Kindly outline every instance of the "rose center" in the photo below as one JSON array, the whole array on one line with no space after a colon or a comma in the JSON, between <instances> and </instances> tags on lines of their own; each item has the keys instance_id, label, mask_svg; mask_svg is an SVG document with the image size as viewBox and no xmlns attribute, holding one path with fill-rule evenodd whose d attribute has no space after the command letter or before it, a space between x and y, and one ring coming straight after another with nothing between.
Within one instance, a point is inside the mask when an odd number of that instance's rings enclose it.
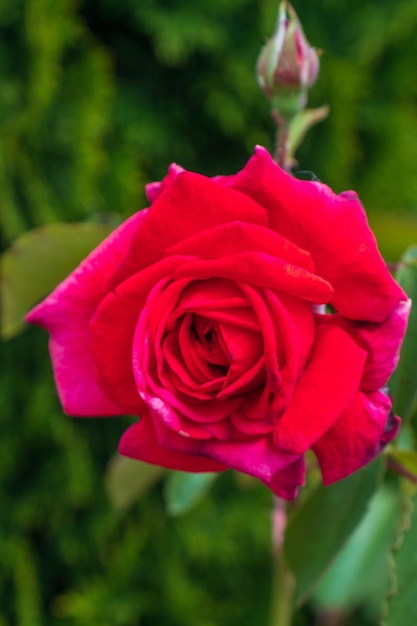
<instances>
[{"instance_id":1,"label":"rose center","mask_svg":"<svg viewBox=\"0 0 417 626\"><path fill-rule=\"evenodd\" d=\"M228 352L220 331L217 325L199 315L194 314L190 332L193 337L201 359L205 361L215 375L225 376L228 372L231 362L231 356Z\"/></svg>"}]
</instances>

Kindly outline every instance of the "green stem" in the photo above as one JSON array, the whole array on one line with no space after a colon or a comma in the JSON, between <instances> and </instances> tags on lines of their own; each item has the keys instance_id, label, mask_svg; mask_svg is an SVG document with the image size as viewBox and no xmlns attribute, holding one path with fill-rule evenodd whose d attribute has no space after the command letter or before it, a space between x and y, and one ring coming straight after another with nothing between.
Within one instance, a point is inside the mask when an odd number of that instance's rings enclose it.
<instances>
[{"instance_id":1,"label":"green stem","mask_svg":"<svg viewBox=\"0 0 417 626\"><path fill-rule=\"evenodd\" d=\"M275 162L283 168L286 172L291 173L291 163L288 157L289 153L289 140L290 124L289 120L281 116L277 110L273 110L272 115L277 125L276 140L274 156Z\"/></svg>"},{"instance_id":2,"label":"green stem","mask_svg":"<svg viewBox=\"0 0 417 626\"><path fill-rule=\"evenodd\" d=\"M286 565L284 556L283 545L284 534L286 523L286 505L285 501L278 497L274 496L273 521L273 550L274 568L272 598L271 617L270 626L291 626L293 613L293 602L294 580Z\"/></svg>"}]
</instances>

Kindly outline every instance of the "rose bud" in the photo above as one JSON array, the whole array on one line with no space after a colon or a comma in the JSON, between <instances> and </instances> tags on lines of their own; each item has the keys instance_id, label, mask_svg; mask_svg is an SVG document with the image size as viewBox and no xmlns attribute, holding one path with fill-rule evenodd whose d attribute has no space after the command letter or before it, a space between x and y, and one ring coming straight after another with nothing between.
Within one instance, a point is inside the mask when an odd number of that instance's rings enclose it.
<instances>
[{"instance_id":1,"label":"rose bud","mask_svg":"<svg viewBox=\"0 0 417 626\"><path fill-rule=\"evenodd\" d=\"M319 69L319 61L317 52L309 44L293 7L284 0L280 6L279 16L276 30L274 34L261 51L257 66L257 76L259 84L269 99L273 99L274 105L279 111L281 115L294 115L306 105L307 91L316 81Z\"/></svg>"},{"instance_id":2,"label":"rose bud","mask_svg":"<svg viewBox=\"0 0 417 626\"><path fill-rule=\"evenodd\" d=\"M400 419L391 413L391 400L383 389L396 365L411 303L387 270L356 194L348 191L337 196L323 183L298 180L286 174L260 146L239 174L211 179L172 165L163 181L148 186L149 208L134 214L84 260L79 267L27 316L27 321L44 327L50 334L50 350L58 392L65 412L75 416L138 415L139 419L123 434L119 449L123 455L169 468L193 472L221 471L232 468L259 478L277 495L292 500L304 481L306 451L312 449L318 458L325 485L341 479L371 461L397 433ZM329 304L333 313L325 313L322 304Z\"/></svg>"}]
</instances>

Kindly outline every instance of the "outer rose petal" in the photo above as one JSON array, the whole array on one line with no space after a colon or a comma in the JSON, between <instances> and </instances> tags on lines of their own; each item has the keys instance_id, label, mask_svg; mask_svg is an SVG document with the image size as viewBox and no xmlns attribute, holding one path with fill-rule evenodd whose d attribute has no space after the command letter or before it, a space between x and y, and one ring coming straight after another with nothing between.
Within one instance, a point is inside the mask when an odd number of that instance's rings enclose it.
<instances>
[{"instance_id":1,"label":"outer rose petal","mask_svg":"<svg viewBox=\"0 0 417 626\"><path fill-rule=\"evenodd\" d=\"M148 415L144 415L141 420L128 428L122 436L119 445L119 452L128 457L172 469L191 472L214 472L226 470L228 466L220 464L206 457L180 453L171 450L160 446L151 421Z\"/></svg>"},{"instance_id":2,"label":"outer rose petal","mask_svg":"<svg viewBox=\"0 0 417 626\"><path fill-rule=\"evenodd\" d=\"M349 318L381 322L394 310L399 301L407 297L389 273L378 251L374 236L368 226L364 211L354 192L346 192L338 196L323 184L297 180L287 174L274 163L269 153L263 147L258 147L255 154L240 173L236 175L227 185L244 193L268 209L271 227L300 247L312 253L317 273L329 282L335 291L331 302L339 312Z\"/></svg>"},{"instance_id":3,"label":"outer rose petal","mask_svg":"<svg viewBox=\"0 0 417 626\"><path fill-rule=\"evenodd\" d=\"M296 495L297 489L304 481L304 463L301 455L288 454L277 449L271 436L265 436L237 441L196 440L189 437L181 436L165 426L157 408L150 410L154 417L154 425L158 439L162 446L186 455L191 454L210 458L232 469L238 470L260 479L275 493L281 497L292 500Z\"/></svg>"},{"instance_id":4,"label":"outer rose petal","mask_svg":"<svg viewBox=\"0 0 417 626\"><path fill-rule=\"evenodd\" d=\"M179 174L184 171L184 168L174 163L173 163L168 167L168 172L164 179L160 182L156 182L150 183L145 186L147 198L151 204L157 199L162 192L166 190Z\"/></svg>"},{"instance_id":5,"label":"outer rose petal","mask_svg":"<svg viewBox=\"0 0 417 626\"><path fill-rule=\"evenodd\" d=\"M387 382L398 363L401 344L404 336L411 307L411 300L400 302L392 314L381 324L369 322L352 322L338 315L322 316L322 321L333 323L337 323L348 332L358 345L368 352L360 387L363 390L376 390L384 386Z\"/></svg>"},{"instance_id":6,"label":"outer rose petal","mask_svg":"<svg viewBox=\"0 0 417 626\"><path fill-rule=\"evenodd\" d=\"M309 363L296 386L289 406L278 423L274 436L276 446L293 454L301 454L311 447L331 426L349 403L359 385L367 352L360 349L350 337L339 326L319 326L316 331L316 342Z\"/></svg>"},{"instance_id":7,"label":"outer rose petal","mask_svg":"<svg viewBox=\"0 0 417 626\"><path fill-rule=\"evenodd\" d=\"M378 391L367 394L357 392L349 405L335 423L313 447L321 468L324 484L328 485L347 476L357 470L370 461L380 453L382 449L398 432L400 421L398 417L390 417L391 401L384 393Z\"/></svg>"},{"instance_id":8,"label":"outer rose petal","mask_svg":"<svg viewBox=\"0 0 417 626\"><path fill-rule=\"evenodd\" d=\"M111 284L115 285L137 272L159 260L168 248L198 232L232 221L241 220L247 223L268 226L268 218L266 210L246 195L220 186L204 176L184 171L178 175L162 194L158 196L150 208L137 236L133 238L130 250Z\"/></svg>"},{"instance_id":9,"label":"outer rose petal","mask_svg":"<svg viewBox=\"0 0 417 626\"><path fill-rule=\"evenodd\" d=\"M146 211L135 214L120 226L104 241L42 302L27 315L26 322L43 326L50 334L50 350L58 393L65 412L77 416L119 415L124 413L123 407L111 400L102 390L96 380L96 369L90 348L89 325L90 318L106 292L109 277L126 254L133 236L143 221Z\"/></svg>"}]
</instances>

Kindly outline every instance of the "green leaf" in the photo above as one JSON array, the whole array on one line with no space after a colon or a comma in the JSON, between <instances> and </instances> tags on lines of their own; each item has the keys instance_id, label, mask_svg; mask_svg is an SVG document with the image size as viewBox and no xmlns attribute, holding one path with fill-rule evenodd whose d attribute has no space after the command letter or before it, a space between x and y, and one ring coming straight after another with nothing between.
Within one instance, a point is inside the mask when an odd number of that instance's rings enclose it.
<instances>
[{"instance_id":1,"label":"green leaf","mask_svg":"<svg viewBox=\"0 0 417 626\"><path fill-rule=\"evenodd\" d=\"M219 475L218 473L189 473L176 471L170 473L165 484L165 498L166 508L169 514L174 515L179 515L187 512L197 504L204 496L207 493L213 482Z\"/></svg>"},{"instance_id":2,"label":"green leaf","mask_svg":"<svg viewBox=\"0 0 417 626\"><path fill-rule=\"evenodd\" d=\"M396 278L400 284L414 303L411 312L407 331L401 351L400 361L396 370L390 380L389 385L390 390L393 397L393 405L395 413L401 416L406 421L411 419L416 409L417 393L417 303L417 247L412 247L405 254L400 263Z\"/></svg>"},{"instance_id":3,"label":"green leaf","mask_svg":"<svg viewBox=\"0 0 417 626\"><path fill-rule=\"evenodd\" d=\"M329 112L329 108L326 104L316 109L305 109L297 114L291 123L289 137L289 157L293 157L297 149L301 144L308 130L316 124L325 119Z\"/></svg>"},{"instance_id":4,"label":"green leaf","mask_svg":"<svg viewBox=\"0 0 417 626\"><path fill-rule=\"evenodd\" d=\"M6 339L13 337L24 328L24 318L27 312L40 300L53 290L114 228L110 225L80 223L76 224L51 224L32 231L21 236L10 249L3 254L0 260L0 289L2 308L2 323L1 336Z\"/></svg>"},{"instance_id":5,"label":"green leaf","mask_svg":"<svg viewBox=\"0 0 417 626\"><path fill-rule=\"evenodd\" d=\"M371 501L369 509L362 520L320 582L315 592L314 597L316 604L327 611L351 609L362 602L369 601L370 596L375 599L374 604L376 608L381 606L387 586L389 577L388 556L394 537L396 524L399 514L399 497L393 490L383 486Z\"/></svg>"},{"instance_id":6,"label":"green leaf","mask_svg":"<svg viewBox=\"0 0 417 626\"><path fill-rule=\"evenodd\" d=\"M381 458L373 462L345 479L328 487L319 486L301 505L290 519L285 534L284 549L287 565L294 575L296 581L295 600L300 604L310 595L321 577L340 551L365 514L370 500L379 484L382 464Z\"/></svg>"},{"instance_id":7,"label":"green leaf","mask_svg":"<svg viewBox=\"0 0 417 626\"><path fill-rule=\"evenodd\" d=\"M417 497L416 495L410 504L413 508L409 520L409 528L404 535L402 544L394 557L395 573L396 584L395 595L392 595L388 602L387 607L388 615L386 621L384 622L386 626L415 626L417 623Z\"/></svg>"},{"instance_id":8,"label":"green leaf","mask_svg":"<svg viewBox=\"0 0 417 626\"><path fill-rule=\"evenodd\" d=\"M166 472L165 468L134 460L117 454L111 460L108 466L106 477L106 485L109 496L115 510L125 510L131 505L144 493L154 485L162 476Z\"/></svg>"}]
</instances>

